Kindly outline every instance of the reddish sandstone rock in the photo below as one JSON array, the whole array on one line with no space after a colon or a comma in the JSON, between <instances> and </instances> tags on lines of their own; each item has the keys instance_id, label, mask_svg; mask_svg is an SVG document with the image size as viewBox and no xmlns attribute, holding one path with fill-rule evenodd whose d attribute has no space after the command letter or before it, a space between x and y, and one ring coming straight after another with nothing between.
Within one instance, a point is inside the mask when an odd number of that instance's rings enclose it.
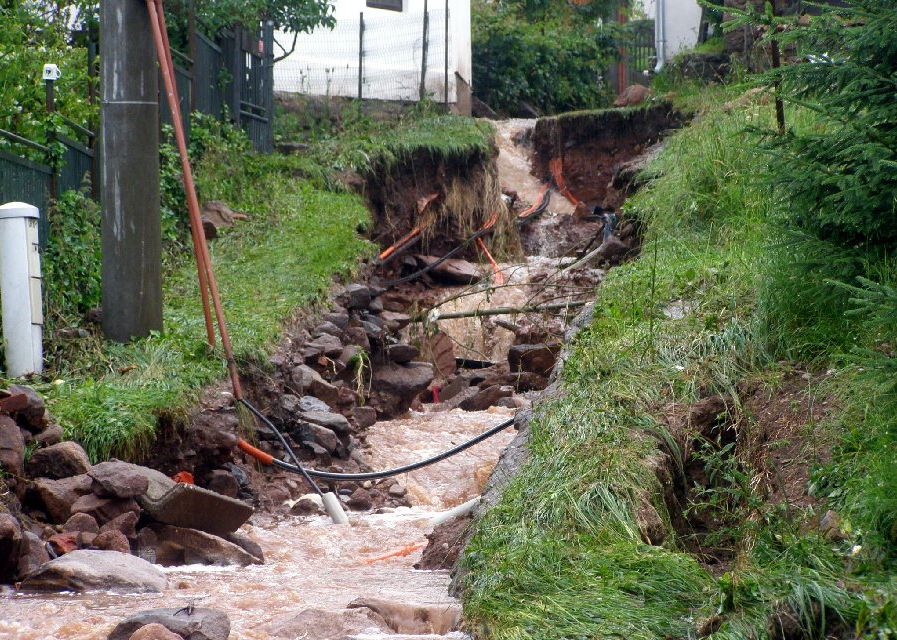
<instances>
[{"instance_id":1,"label":"reddish sandstone rock","mask_svg":"<svg viewBox=\"0 0 897 640\"><path fill-rule=\"evenodd\" d=\"M33 478L39 478L62 479L86 473L91 467L89 459L83 448L75 442L67 441L43 449L39 449L33 452L28 463L28 475Z\"/></svg>"}]
</instances>

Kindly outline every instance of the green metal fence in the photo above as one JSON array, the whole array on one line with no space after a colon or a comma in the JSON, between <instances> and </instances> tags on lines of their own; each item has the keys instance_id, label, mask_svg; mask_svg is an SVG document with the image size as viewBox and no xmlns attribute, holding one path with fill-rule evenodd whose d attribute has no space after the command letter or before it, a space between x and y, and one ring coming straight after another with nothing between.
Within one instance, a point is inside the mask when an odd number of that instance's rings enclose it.
<instances>
[{"instance_id":1,"label":"green metal fence","mask_svg":"<svg viewBox=\"0 0 897 640\"><path fill-rule=\"evenodd\" d=\"M186 135L189 143L191 111L198 111L222 119L227 113L236 124L244 129L257 152L270 152L273 148L273 27L269 24L255 33L240 28L219 32L215 41L199 30L192 30L189 37L192 57L180 51L174 51L175 73ZM0 138L7 142L0 151L0 202L22 201L38 207L40 211L40 236L43 245L49 232L47 213L50 204L62 193L89 184L94 198L99 198L96 176L102 160L96 156L95 132L58 114L84 142L60 135L48 134L49 143L42 144L0 129ZM160 120L171 125L171 116L164 95L160 94ZM62 154L55 159L50 147L55 143L62 143ZM53 110L52 86L48 90L48 112ZM88 47L94 51L96 43L90 42Z\"/></svg>"}]
</instances>

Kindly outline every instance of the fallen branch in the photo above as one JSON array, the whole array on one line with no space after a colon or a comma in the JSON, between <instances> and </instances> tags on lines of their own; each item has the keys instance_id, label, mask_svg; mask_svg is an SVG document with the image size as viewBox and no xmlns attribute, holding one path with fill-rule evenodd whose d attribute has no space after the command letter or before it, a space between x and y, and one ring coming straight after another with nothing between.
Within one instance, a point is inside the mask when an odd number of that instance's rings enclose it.
<instances>
[{"instance_id":1,"label":"fallen branch","mask_svg":"<svg viewBox=\"0 0 897 640\"><path fill-rule=\"evenodd\" d=\"M428 316L419 316L414 318L412 322L422 322L427 320L434 321L463 318L502 315L510 315L526 313L537 313L545 311L554 311L582 307L588 303L585 301L571 301L569 302L549 304L534 306L512 307L498 307L490 309L478 309L476 310L442 313L435 312Z\"/></svg>"}]
</instances>

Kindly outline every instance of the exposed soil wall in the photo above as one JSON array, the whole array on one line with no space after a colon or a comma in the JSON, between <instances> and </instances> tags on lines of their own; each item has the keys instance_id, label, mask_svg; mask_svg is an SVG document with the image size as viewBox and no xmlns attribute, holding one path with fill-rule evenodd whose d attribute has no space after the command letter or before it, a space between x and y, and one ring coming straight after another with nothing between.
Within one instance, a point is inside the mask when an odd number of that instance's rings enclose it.
<instances>
[{"instance_id":1,"label":"exposed soil wall","mask_svg":"<svg viewBox=\"0 0 897 640\"><path fill-rule=\"evenodd\" d=\"M681 126L683 118L669 103L661 102L645 108L621 109L572 113L538 120L533 133L533 174L543 180L551 179L550 163L557 158L561 159L563 180L573 195L591 208L597 205L615 209L621 206L627 194L622 185L612 185L614 176L621 170L626 162L640 155L651 145L659 141L666 131Z\"/></svg>"},{"instance_id":2,"label":"exposed soil wall","mask_svg":"<svg viewBox=\"0 0 897 640\"><path fill-rule=\"evenodd\" d=\"M497 242L496 252L502 253L510 243L514 227L507 209L502 203L496 163L497 151L494 147L488 156L475 151L463 158L447 158L435 156L424 150L416 152L411 158L389 166L378 167L365 177L362 189L372 214L372 238L382 249L390 246L420 224L427 225L415 252L441 256L474 233L496 212L500 213L494 237ZM476 249L472 246L458 257L475 257Z\"/></svg>"}]
</instances>

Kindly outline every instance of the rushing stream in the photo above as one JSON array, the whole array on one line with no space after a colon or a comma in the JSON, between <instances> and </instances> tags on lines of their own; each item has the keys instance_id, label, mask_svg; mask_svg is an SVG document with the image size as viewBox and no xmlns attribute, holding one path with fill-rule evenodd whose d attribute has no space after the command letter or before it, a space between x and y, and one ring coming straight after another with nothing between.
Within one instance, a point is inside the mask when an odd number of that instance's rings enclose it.
<instances>
[{"instance_id":1,"label":"rushing stream","mask_svg":"<svg viewBox=\"0 0 897 640\"><path fill-rule=\"evenodd\" d=\"M369 563L371 559L415 545L424 545L433 513L458 505L479 493L497 457L513 436L511 429L444 462L397 478L408 488L413 506L377 513L350 513L351 526L334 526L327 517L257 515L240 530L262 546L267 563L246 568L193 566L167 568L169 588L162 594L120 595L102 593L38 595L6 595L0 599L0 640L104 640L117 622L138 610L162 607L204 606L225 610L232 621L232 638L243 640L289 639L327 637L328 630L347 623L353 636L374 637L388 633L375 627L365 634L358 611L346 611L345 606L358 597L373 597L405 605L433 605L450 609L457 604L447 594L449 577L446 571L419 571L412 568L422 551ZM378 423L370 428L364 454L375 468L386 468L434 453L479 433L512 415L509 409L496 408L482 412L417 413L406 419Z\"/></svg>"}]
</instances>

